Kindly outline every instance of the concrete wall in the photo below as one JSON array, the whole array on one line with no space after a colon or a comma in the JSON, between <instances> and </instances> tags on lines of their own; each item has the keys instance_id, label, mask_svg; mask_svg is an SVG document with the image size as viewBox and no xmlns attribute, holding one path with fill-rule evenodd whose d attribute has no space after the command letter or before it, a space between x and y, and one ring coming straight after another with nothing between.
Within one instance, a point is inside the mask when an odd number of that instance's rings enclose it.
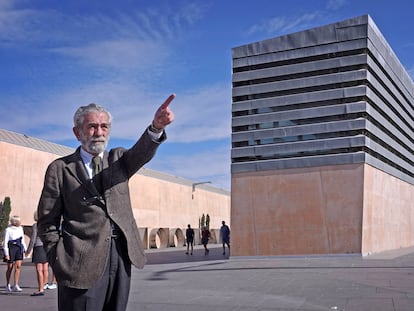
<instances>
[{"instance_id":1,"label":"concrete wall","mask_svg":"<svg viewBox=\"0 0 414 311\"><path fill-rule=\"evenodd\" d=\"M335 166L280 170L233 174L232 179L232 256L255 256L344 253L361 253L363 191L363 165L341 165Z\"/></svg>"},{"instance_id":2,"label":"concrete wall","mask_svg":"<svg viewBox=\"0 0 414 311\"><path fill-rule=\"evenodd\" d=\"M362 255L393 249L409 247L414 245L414 185L405 182L368 165L365 165L364 184L363 232L362 237Z\"/></svg>"},{"instance_id":3,"label":"concrete wall","mask_svg":"<svg viewBox=\"0 0 414 311\"><path fill-rule=\"evenodd\" d=\"M171 175L168 179L157 178L156 175L164 176L162 173L154 174L153 178L148 170L144 169L130 179L131 199L135 218L141 231L144 244L148 247L156 247L179 246L184 243L183 238L188 223L195 229L199 227L199 218L204 214L210 214L210 228L220 228L222 219L230 224L230 196L228 192L205 185L198 185L192 192L192 182L176 177L177 183ZM59 156L29 148L0 141L0 202L7 196L11 198L12 215L20 215L27 235L31 233L30 227L33 223L33 215L38 203L43 185L45 171L50 162ZM150 239L156 242L150 245ZM151 237L151 232L156 235Z\"/></svg>"},{"instance_id":4,"label":"concrete wall","mask_svg":"<svg viewBox=\"0 0 414 311\"><path fill-rule=\"evenodd\" d=\"M161 229L175 232L175 236L170 237L168 242L171 247L174 244L172 240L177 239L177 242L182 245L181 234L185 236L185 230L188 223L196 230L199 226L199 218L203 215L210 215L210 228L214 229L220 228L222 219L230 224L230 196L209 191L201 186L196 187L193 193L191 185L186 185L170 182L147 176L136 174L130 181L130 186L132 203L134 210L134 215L139 227L144 228L148 228L149 232L158 232L157 244L164 244L168 241L158 241L158 239L162 240L166 237ZM152 241L151 236L148 240Z\"/></svg>"},{"instance_id":5,"label":"concrete wall","mask_svg":"<svg viewBox=\"0 0 414 311\"><path fill-rule=\"evenodd\" d=\"M308 168L233 174L232 181L232 256L254 256L359 253L364 255L392 249L414 246L414 211L412 202L414 202L414 186L366 164L354 164Z\"/></svg>"},{"instance_id":6,"label":"concrete wall","mask_svg":"<svg viewBox=\"0 0 414 311\"><path fill-rule=\"evenodd\" d=\"M11 215L20 215L23 225L31 225L33 222L33 215L38 203L43 185L44 175L48 164L56 158L56 155L24 147L3 142L0 142L0 201L3 201L6 196L10 196L12 209Z\"/></svg>"}]
</instances>

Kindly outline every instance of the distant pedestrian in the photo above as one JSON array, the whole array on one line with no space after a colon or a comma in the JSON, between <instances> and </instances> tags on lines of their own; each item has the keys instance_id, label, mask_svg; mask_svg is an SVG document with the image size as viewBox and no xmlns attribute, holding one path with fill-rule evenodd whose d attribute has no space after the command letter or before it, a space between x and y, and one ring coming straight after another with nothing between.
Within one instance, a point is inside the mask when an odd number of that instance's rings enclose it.
<instances>
[{"instance_id":1,"label":"distant pedestrian","mask_svg":"<svg viewBox=\"0 0 414 311\"><path fill-rule=\"evenodd\" d=\"M43 244L38 235L37 224L38 217L37 216L37 210L34 214L34 218L35 222L32 226L32 233L30 241L28 247L26 251L26 256L29 255L33 248L32 261L35 265L38 284L38 288L36 292L32 293L31 296L44 296L44 289L51 289L56 288L56 280L50 284L48 283L49 275L49 266L46 253L43 247Z\"/></svg>"},{"instance_id":2,"label":"distant pedestrian","mask_svg":"<svg viewBox=\"0 0 414 311\"><path fill-rule=\"evenodd\" d=\"M24 254L27 248L24 239L24 233L23 228L21 225L21 221L19 216L12 216L10 220L10 224L5 231L3 243L3 247L5 258L7 262L6 279L6 292L16 291L18 292L23 291L19 285L19 281L22 263L24 258ZM10 282L13 267L14 269L14 285L12 288Z\"/></svg>"},{"instance_id":3,"label":"distant pedestrian","mask_svg":"<svg viewBox=\"0 0 414 311\"><path fill-rule=\"evenodd\" d=\"M202 233L202 237L201 241L203 246L204 246L205 254L206 256L209 252L209 249L207 247L208 242L211 235L210 231L206 228L208 227L203 227Z\"/></svg>"},{"instance_id":4,"label":"distant pedestrian","mask_svg":"<svg viewBox=\"0 0 414 311\"><path fill-rule=\"evenodd\" d=\"M221 236L222 242L223 251L223 255L225 255L225 245L227 245L230 253L230 230L228 226L229 225L226 225L225 221L222 221L222 225L220 229Z\"/></svg>"},{"instance_id":5,"label":"distant pedestrian","mask_svg":"<svg viewBox=\"0 0 414 311\"><path fill-rule=\"evenodd\" d=\"M193 255L194 236L194 230L192 229L190 224L188 224L188 228L186 230L186 236L187 250L186 254L188 255L189 254L189 250L191 251L190 254Z\"/></svg>"}]
</instances>

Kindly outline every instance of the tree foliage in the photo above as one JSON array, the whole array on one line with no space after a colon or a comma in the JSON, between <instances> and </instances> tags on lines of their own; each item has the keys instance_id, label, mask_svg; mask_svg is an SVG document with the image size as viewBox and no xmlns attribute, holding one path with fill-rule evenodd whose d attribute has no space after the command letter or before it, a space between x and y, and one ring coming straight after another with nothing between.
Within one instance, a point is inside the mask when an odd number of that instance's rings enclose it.
<instances>
[{"instance_id":1,"label":"tree foliage","mask_svg":"<svg viewBox=\"0 0 414 311\"><path fill-rule=\"evenodd\" d=\"M209 214L206 214L205 216L204 212L201 217L200 219L199 217L199 228L202 229L202 228L207 227L207 229L210 229L210 218Z\"/></svg>"},{"instance_id":2,"label":"tree foliage","mask_svg":"<svg viewBox=\"0 0 414 311\"><path fill-rule=\"evenodd\" d=\"M11 202L10 197L5 197L4 201L2 202L0 202L0 234L1 232L0 241L4 240L3 239L3 232L7 227L9 223L9 221L11 210Z\"/></svg>"},{"instance_id":3,"label":"tree foliage","mask_svg":"<svg viewBox=\"0 0 414 311\"><path fill-rule=\"evenodd\" d=\"M210 217L208 213L206 216L206 226L209 231L210 228Z\"/></svg>"}]
</instances>

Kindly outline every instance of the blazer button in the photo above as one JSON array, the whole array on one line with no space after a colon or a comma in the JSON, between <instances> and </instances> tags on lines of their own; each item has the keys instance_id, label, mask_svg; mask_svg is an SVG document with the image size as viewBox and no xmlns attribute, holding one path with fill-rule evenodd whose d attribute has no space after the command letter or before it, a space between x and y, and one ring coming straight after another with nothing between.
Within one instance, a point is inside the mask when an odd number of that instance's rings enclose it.
<instances>
[{"instance_id":1,"label":"blazer button","mask_svg":"<svg viewBox=\"0 0 414 311\"><path fill-rule=\"evenodd\" d=\"M106 241L110 241L112 239L110 237L106 237L105 239Z\"/></svg>"}]
</instances>

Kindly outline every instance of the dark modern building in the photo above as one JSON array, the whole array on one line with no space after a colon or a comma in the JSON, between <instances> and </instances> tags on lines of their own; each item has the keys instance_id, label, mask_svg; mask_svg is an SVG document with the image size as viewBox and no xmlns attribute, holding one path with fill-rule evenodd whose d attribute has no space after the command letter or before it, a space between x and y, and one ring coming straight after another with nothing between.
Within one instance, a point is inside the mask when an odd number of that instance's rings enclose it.
<instances>
[{"instance_id":1,"label":"dark modern building","mask_svg":"<svg viewBox=\"0 0 414 311\"><path fill-rule=\"evenodd\" d=\"M232 187L231 191L232 247L232 256L249 256L306 254L355 253L367 254L414 245L414 83L369 15L365 15L336 23L234 48L232 52Z\"/></svg>"}]
</instances>

